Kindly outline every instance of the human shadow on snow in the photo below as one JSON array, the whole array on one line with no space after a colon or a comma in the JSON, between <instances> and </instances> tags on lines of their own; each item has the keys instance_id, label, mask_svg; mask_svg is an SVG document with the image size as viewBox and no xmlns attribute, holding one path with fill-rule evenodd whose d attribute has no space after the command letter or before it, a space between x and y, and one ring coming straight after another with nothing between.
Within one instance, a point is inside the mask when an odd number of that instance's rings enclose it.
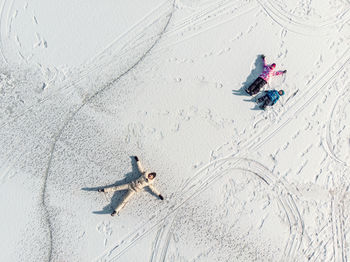
<instances>
[{"instance_id":1,"label":"human shadow on snow","mask_svg":"<svg viewBox=\"0 0 350 262\"><path fill-rule=\"evenodd\" d=\"M261 57L261 55L257 55L255 62L255 68L254 68L246 79L244 83L243 81L241 88L237 90L232 90L232 92L234 95L245 96L249 96L249 94L245 91L255 80L262 72L263 68L263 61Z\"/></svg>"},{"instance_id":2,"label":"human shadow on snow","mask_svg":"<svg viewBox=\"0 0 350 262\"><path fill-rule=\"evenodd\" d=\"M128 184L132 181L140 177L141 174L138 170L136 162L133 156L130 156L132 167L132 171L129 173L125 174L125 175L124 179L116 181L115 183L110 185L97 187L86 187L81 189L81 190L88 191L98 191L99 189L121 185ZM127 188L126 190L122 190L113 192L113 196L112 196L109 204L105 206L102 210L98 211L93 211L94 214L110 214L118 204L122 202L125 194L127 193ZM107 194L102 192L97 194Z\"/></svg>"}]
</instances>

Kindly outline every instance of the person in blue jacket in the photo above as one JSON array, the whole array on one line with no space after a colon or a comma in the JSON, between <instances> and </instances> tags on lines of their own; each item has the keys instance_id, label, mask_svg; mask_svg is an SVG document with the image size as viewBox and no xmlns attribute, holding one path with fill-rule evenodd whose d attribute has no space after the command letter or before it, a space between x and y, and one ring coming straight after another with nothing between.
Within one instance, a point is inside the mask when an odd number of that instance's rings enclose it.
<instances>
[{"instance_id":1,"label":"person in blue jacket","mask_svg":"<svg viewBox=\"0 0 350 262\"><path fill-rule=\"evenodd\" d=\"M258 103L262 103L259 107L264 110L265 110L266 106L271 105L271 106L275 104L281 96L283 96L285 92L282 90L276 91L278 90L267 90L263 96L258 98L256 102Z\"/></svg>"}]
</instances>

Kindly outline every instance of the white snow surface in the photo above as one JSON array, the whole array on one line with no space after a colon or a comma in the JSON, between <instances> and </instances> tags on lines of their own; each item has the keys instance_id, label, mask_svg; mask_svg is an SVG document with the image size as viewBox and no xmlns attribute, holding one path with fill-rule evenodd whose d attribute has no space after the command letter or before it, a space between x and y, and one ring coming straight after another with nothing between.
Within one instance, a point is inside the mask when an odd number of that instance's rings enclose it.
<instances>
[{"instance_id":1,"label":"white snow surface","mask_svg":"<svg viewBox=\"0 0 350 262\"><path fill-rule=\"evenodd\" d=\"M350 2L346 0L317 1L301 0L93 0L89 1L75 0L0 0L0 251L0 261L175 261L350 261L350 249ZM136 194L117 217L110 217L113 208L126 192L98 193L97 189L103 186L126 183L139 176L133 155L137 155L148 170L157 172L155 184L165 198L163 202L147 191ZM265 55L268 63L276 62L278 70L288 69L287 74L274 77L264 89L284 89L286 94L273 106L262 112L244 90L262 71L261 53Z\"/></svg>"}]
</instances>

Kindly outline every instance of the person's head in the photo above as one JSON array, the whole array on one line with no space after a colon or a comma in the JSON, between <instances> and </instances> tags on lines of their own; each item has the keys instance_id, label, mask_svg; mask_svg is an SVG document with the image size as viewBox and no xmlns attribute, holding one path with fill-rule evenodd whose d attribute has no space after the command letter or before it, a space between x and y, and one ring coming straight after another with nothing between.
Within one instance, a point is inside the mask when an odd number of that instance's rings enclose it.
<instances>
[{"instance_id":1,"label":"person's head","mask_svg":"<svg viewBox=\"0 0 350 262\"><path fill-rule=\"evenodd\" d=\"M285 94L284 90L279 90L278 92L280 96L283 96Z\"/></svg>"},{"instance_id":2,"label":"person's head","mask_svg":"<svg viewBox=\"0 0 350 262\"><path fill-rule=\"evenodd\" d=\"M148 174L148 179L152 180L156 177L156 173L154 172Z\"/></svg>"},{"instance_id":3,"label":"person's head","mask_svg":"<svg viewBox=\"0 0 350 262\"><path fill-rule=\"evenodd\" d=\"M276 66L276 64L274 63L273 64L272 62L271 67L273 70Z\"/></svg>"}]
</instances>

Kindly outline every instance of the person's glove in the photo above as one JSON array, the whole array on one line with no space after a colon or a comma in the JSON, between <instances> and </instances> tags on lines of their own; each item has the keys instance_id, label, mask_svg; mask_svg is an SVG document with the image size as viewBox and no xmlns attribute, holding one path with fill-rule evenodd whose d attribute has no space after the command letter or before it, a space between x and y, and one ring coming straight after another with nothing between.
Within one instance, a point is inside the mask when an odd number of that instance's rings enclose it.
<instances>
[{"instance_id":1,"label":"person's glove","mask_svg":"<svg viewBox=\"0 0 350 262\"><path fill-rule=\"evenodd\" d=\"M134 158L136 161L140 161L139 160L137 156L134 156Z\"/></svg>"},{"instance_id":2,"label":"person's glove","mask_svg":"<svg viewBox=\"0 0 350 262\"><path fill-rule=\"evenodd\" d=\"M264 59L265 59L265 55L261 55L261 58Z\"/></svg>"},{"instance_id":3,"label":"person's glove","mask_svg":"<svg viewBox=\"0 0 350 262\"><path fill-rule=\"evenodd\" d=\"M284 70L283 73L286 73L287 71L288 70Z\"/></svg>"},{"instance_id":4,"label":"person's glove","mask_svg":"<svg viewBox=\"0 0 350 262\"><path fill-rule=\"evenodd\" d=\"M159 193L159 198L162 200L164 200L164 197L160 194Z\"/></svg>"}]
</instances>

